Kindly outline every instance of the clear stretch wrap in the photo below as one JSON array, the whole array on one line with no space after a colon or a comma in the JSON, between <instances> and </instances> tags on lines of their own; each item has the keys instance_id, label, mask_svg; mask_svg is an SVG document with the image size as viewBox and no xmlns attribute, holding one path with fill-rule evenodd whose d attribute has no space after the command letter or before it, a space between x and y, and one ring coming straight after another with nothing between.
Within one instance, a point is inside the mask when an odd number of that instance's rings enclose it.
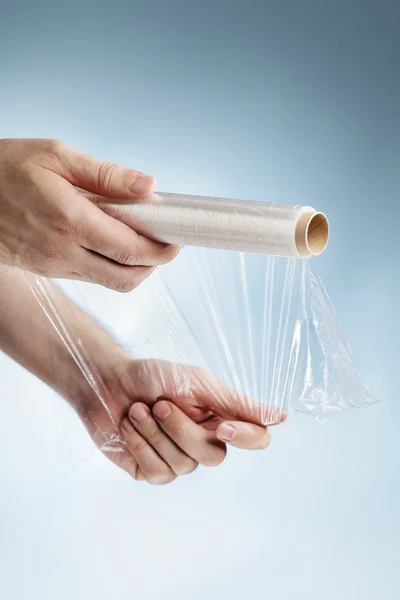
<instances>
[{"instance_id":1,"label":"clear stretch wrap","mask_svg":"<svg viewBox=\"0 0 400 600\"><path fill-rule=\"evenodd\" d=\"M324 214L316 211L313 207L206 197L159 193L133 203L105 204L101 205L104 211L124 222L138 233L159 241L181 245L223 249L299 258L306 258L323 253L328 241L328 222Z\"/></svg>"},{"instance_id":2,"label":"clear stretch wrap","mask_svg":"<svg viewBox=\"0 0 400 600\"><path fill-rule=\"evenodd\" d=\"M107 204L105 210L141 232L161 241L189 244L172 263L160 268L130 294L122 294L88 283L64 281L56 283L26 274L32 290L80 372L85 394L96 398L96 409L87 414L78 406L77 410L96 444L105 452L124 452L119 426L132 403L139 401L151 406L160 398L168 398L195 420L208 427L225 419L234 418L268 425L280 423L289 413L301 412L320 420L345 408L368 406L375 401L358 374L349 348L324 288L307 261L271 255L296 257L320 253L327 244L327 222L324 216L308 208L162 195L130 205ZM94 340L92 329L100 325L105 337ZM320 230L317 237L311 235L315 228ZM299 222L303 233L296 236Z\"/></svg>"}]
</instances>

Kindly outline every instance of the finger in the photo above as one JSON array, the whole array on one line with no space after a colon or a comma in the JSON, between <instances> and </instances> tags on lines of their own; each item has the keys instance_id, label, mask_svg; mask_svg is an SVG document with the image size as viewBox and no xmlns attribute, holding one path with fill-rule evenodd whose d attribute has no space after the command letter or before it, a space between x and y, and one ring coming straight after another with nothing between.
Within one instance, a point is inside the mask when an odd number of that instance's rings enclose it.
<instances>
[{"instance_id":1,"label":"finger","mask_svg":"<svg viewBox=\"0 0 400 600\"><path fill-rule=\"evenodd\" d=\"M197 466L197 462L180 449L168 436L162 429L156 421L148 407L144 404L138 402L133 404L129 412L129 417L135 429L150 445L169 466L176 475L183 475L192 472Z\"/></svg>"},{"instance_id":2,"label":"finger","mask_svg":"<svg viewBox=\"0 0 400 600\"><path fill-rule=\"evenodd\" d=\"M133 266L137 265L144 266L149 266L166 264L176 257L179 251L179 247L171 244L160 243L140 235L126 225L103 212L100 208L90 203L81 195L77 194L81 201L85 203L85 209L80 216L79 233L78 240L81 246L97 253L123 265Z\"/></svg>"},{"instance_id":3,"label":"finger","mask_svg":"<svg viewBox=\"0 0 400 600\"><path fill-rule=\"evenodd\" d=\"M228 387L218 380L208 371L204 369L195 367L186 367L186 371L185 375L187 382L187 387L190 387L193 397L203 409L208 410L226 420L239 420L261 425L270 425L279 423L286 418L286 413L283 407L278 406L272 407L253 401L251 398Z\"/></svg>"},{"instance_id":4,"label":"finger","mask_svg":"<svg viewBox=\"0 0 400 600\"><path fill-rule=\"evenodd\" d=\"M172 403L165 400L160 400L154 404L152 411L157 421L170 438L180 448L197 462L205 466L217 466L224 460L226 453L226 445L217 439L214 432L208 431L195 423Z\"/></svg>"},{"instance_id":5,"label":"finger","mask_svg":"<svg viewBox=\"0 0 400 600\"><path fill-rule=\"evenodd\" d=\"M194 396L202 407L209 410L214 414L226 420L239 420L265 426L277 424L285 420L287 414L285 410L282 406L269 406L255 401L247 395L239 392L225 385L204 369L192 368L191 386L194 392Z\"/></svg>"},{"instance_id":6,"label":"finger","mask_svg":"<svg viewBox=\"0 0 400 600\"><path fill-rule=\"evenodd\" d=\"M104 453L104 455L116 465L120 468L127 472L132 478L136 480L140 480L138 467L137 462L130 452L125 449L124 451L116 453Z\"/></svg>"},{"instance_id":7,"label":"finger","mask_svg":"<svg viewBox=\"0 0 400 600\"><path fill-rule=\"evenodd\" d=\"M225 420L239 420L263 426L271 426L276 425L284 421L287 416L286 410L282 407L277 406L275 407L269 406L256 402L245 396L243 396L232 390L228 390L221 393L212 400L214 403L212 410L220 417ZM207 406L210 406L210 396L207 400Z\"/></svg>"},{"instance_id":8,"label":"finger","mask_svg":"<svg viewBox=\"0 0 400 600\"><path fill-rule=\"evenodd\" d=\"M110 455L106 453L105 456L121 469L128 473L131 477L137 481L144 481L146 479L132 454L126 450L124 452Z\"/></svg>"},{"instance_id":9,"label":"finger","mask_svg":"<svg viewBox=\"0 0 400 600\"><path fill-rule=\"evenodd\" d=\"M100 256L90 251L82 249L82 255L79 256L79 261L76 268L77 270L74 276L75 279L79 279L88 282L98 284L118 292L128 293L137 287L154 272L155 267L150 267L138 266L132 267L120 265L108 259Z\"/></svg>"},{"instance_id":10,"label":"finger","mask_svg":"<svg viewBox=\"0 0 400 600\"><path fill-rule=\"evenodd\" d=\"M246 422L232 421L225 421L218 426L216 430L216 435L218 439L235 447L243 449L257 450L258 449L266 449L270 443L271 437L268 428Z\"/></svg>"},{"instance_id":11,"label":"finger","mask_svg":"<svg viewBox=\"0 0 400 600\"><path fill-rule=\"evenodd\" d=\"M153 177L142 172L102 160L83 153L67 144L61 144L57 150L59 160L60 174L75 186L94 193L111 198L131 199L145 196L154 190L156 183Z\"/></svg>"},{"instance_id":12,"label":"finger","mask_svg":"<svg viewBox=\"0 0 400 600\"><path fill-rule=\"evenodd\" d=\"M160 485L172 482L176 477L175 473L140 434L135 429L129 419L125 418L121 424L121 434L129 450L138 463L138 466L144 477L150 483L156 485Z\"/></svg>"}]
</instances>

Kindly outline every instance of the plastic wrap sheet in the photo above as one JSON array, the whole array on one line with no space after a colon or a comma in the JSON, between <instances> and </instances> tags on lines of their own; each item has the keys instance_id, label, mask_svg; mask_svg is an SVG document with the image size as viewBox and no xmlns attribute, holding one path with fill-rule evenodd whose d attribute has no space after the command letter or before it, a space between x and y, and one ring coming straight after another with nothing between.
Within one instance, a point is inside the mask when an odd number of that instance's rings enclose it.
<instances>
[{"instance_id":1,"label":"plastic wrap sheet","mask_svg":"<svg viewBox=\"0 0 400 600\"><path fill-rule=\"evenodd\" d=\"M367 406L375 401L358 374L349 348L324 288L307 261L254 254L198 248L184 248L175 261L159 269L137 289L128 294L119 294L101 287L83 283L57 282L62 290L111 333L127 354L134 358L139 371L135 396L149 405L162 396L170 398L182 407L205 407L223 418L233 409L242 418L270 424L280 422L283 414L301 412L320 420L343 409ZM113 420L110 393L97 369L95 352L88 349L84 333L80 331L70 313L61 308L50 282L39 277L28 275L33 292L79 367L82 376L97 396L106 420ZM104 420L99 420L98 426L102 450L117 451L121 442L117 422L102 429Z\"/></svg>"}]
</instances>

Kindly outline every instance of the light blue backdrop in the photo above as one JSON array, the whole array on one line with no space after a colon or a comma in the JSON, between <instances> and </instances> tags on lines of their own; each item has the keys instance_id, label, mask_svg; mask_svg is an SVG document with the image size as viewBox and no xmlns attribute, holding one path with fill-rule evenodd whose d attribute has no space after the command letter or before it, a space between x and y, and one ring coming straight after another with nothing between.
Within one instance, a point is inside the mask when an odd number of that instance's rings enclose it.
<instances>
[{"instance_id":1,"label":"light blue backdrop","mask_svg":"<svg viewBox=\"0 0 400 600\"><path fill-rule=\"evenodd\" d=\"M400 408L398 403L399 317L400 68L399 3L382 0L179 1L52 2L0 3L0 137L57 137L99 156L145 170L156 176L160 189L315 205L329 214L333 230L330 248L317 265L351 343L358 366L371 390L385 402L364 411L351 411L322 426L301 417L274 431L272 447L265 454L234 453L221 469L200 472L166 488L143 487L130 481L99 456L75 470L53 452L52 393L4 357L0 357L0 568L1 596L8 600L75 600L119 598L192 600L226 598L388 599L397 598L399 583Z\"/></svg>"}]
</instances>

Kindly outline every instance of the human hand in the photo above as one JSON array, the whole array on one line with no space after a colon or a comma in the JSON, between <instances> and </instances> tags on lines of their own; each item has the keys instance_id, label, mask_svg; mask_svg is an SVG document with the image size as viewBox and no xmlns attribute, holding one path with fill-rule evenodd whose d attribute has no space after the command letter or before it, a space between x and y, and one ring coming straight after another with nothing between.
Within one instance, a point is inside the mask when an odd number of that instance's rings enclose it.
<instances>
[{"instance_id":1,"label":"human hand","mask_svg":"<svg viewBox=\"0 0 400 600\"><path fill-rule=\"evenodd\" d=\"M93 439L107 457L137 480L145 480L153 484L164 484L173 481L177 476L191 472L200 464L206 466L216 466L224 460L226 453L226 442L239 448L250 449L265 449L270 443L270 431L262 423L267 420L277 422L284 420L285 416L281 411L274 415L268 414L219 382L203 369L157 360L134 360L124 357L110 374L104 377L101 394L103 402L91 393L74 405Z\"/></svg>"},{"instance_id":2,"label":"human hand","mask_svg":"<svg viewBox=\"0 0 400 600\"><path fill-rule=\"evenodd\" d=\"M122 223L106 214L90 200L97 196L131 201L144 196L153 190L155 183L152 177L140 172L93 158L59 141L38 139L2 139L0 143L0 263L21 268L46 277L75 279L97 283L117 291L126 292L136 288L158 265L166 263L175 257L178 251L176 246L158 243L140 235ZM93 194L80 193L74 186Z\"/></svg>"},{"instance_id":3,"label":"human hand","mask_svg":"<svg viewBox=\"0 0 400 600\"><path fill-rule=\"evenodd\" d=\"M115 340L47 279L41 282L40 297L44 304L39 304L25 275L20 270L0 265L0 288L6 293L0 294L0 349L63 396L77 412L95 442L108 457L134 477L154 483L163 483L173 480L177 474L188 472L198 465L218 465L224 458L226 450L225 440L240 448L265 448L269 442L269 433L264 424L279 422L284 416L279 409L268 411L226 387L202 369L159 360L132 360ZM49 317L50 306L56 306L62 321L53 322ZM76 344L69 345L71 340L76 340ZM143 420L143 410L147 411Z\"/></svg>"}]
</instances>

